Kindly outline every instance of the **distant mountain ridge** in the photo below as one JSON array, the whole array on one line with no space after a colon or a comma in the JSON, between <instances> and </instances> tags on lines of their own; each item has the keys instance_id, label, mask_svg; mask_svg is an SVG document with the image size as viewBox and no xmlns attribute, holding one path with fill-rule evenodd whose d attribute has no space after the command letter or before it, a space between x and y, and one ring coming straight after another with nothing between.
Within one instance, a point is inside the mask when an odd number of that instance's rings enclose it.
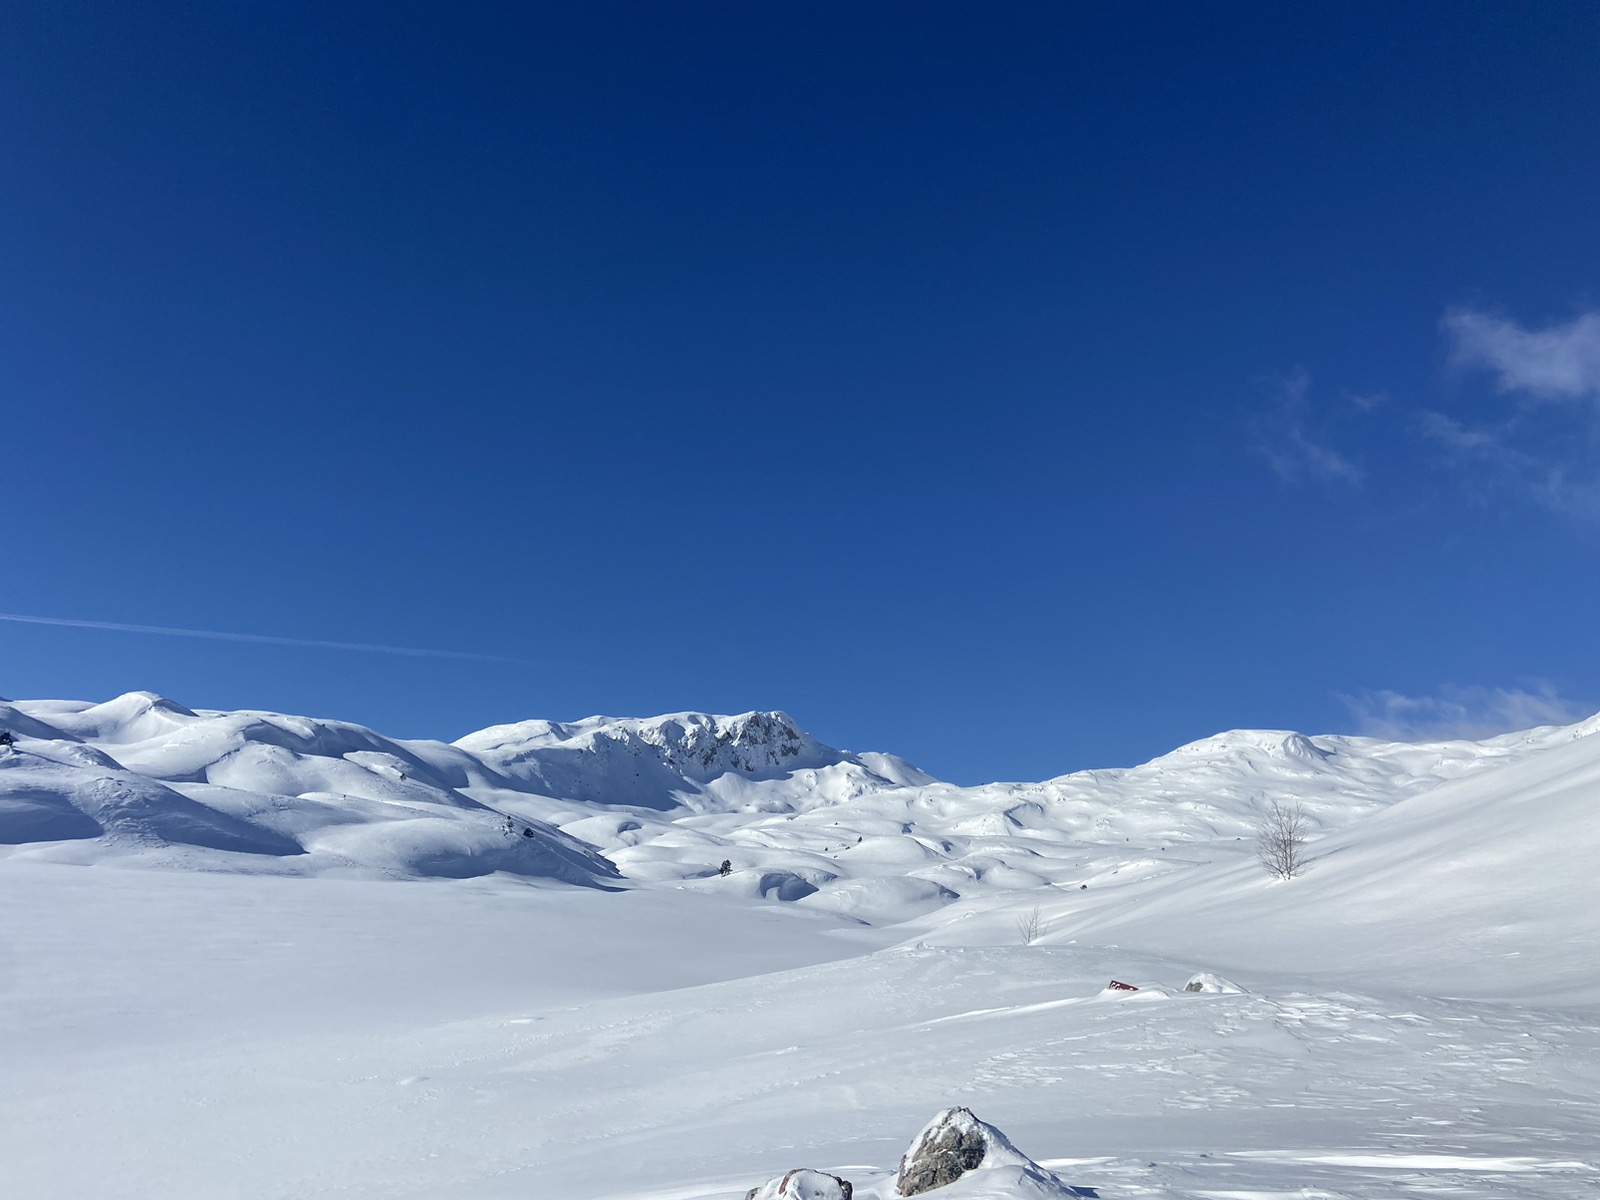
<instances>
[{"instance_id":1,"label":"distant mountain ridge","mask_svg":"<svg viewBox=\"0 0 1600 1200\"><path fill-rule=\"evenodd\" d=\"M1519 762L1600 731L1600 719L1488 739L1411 744L1277 731L1231 731L1192 743L1135 768L1079 772L1036 783L998 783L969 788L943 783L894 755L846 752L818 742L783 712L517 722L483 729L452 742L392 739L355 724L272 713L195 711L153 693L135 692L98 704L58 701L0 702L0 724L18 739L14 751L0 754L0 842L14 853L83 863L109 857L187 867L287 874L332 873L398 878L504 873L601 887L657 883L795 903L873 921L899 920L967 896L1024 894L1038 888L1104 888L1249 854L1258 813L1273 800L1302 805L1319 835L1450 782Z\"/></svg>"},{"instance_id":2,"label":"distant mountain ridge","mask_svg":"<svg viewBox=\"0 0 1600 1200\"><path fill-rule=\"evenodd\" d=\"M540 720L494 726L453 742L523 790L598 804L626 804L666 810L684 803L694 808L717 794L716 782L731 774L752 781L778 781L800 771L845 771L863 787L900 786L935 780L892 755L857 755L816 742L786 713L771 711L724 716L687 712L647 718L593 717L567 724Z\"/></svg>"}]
</instances>

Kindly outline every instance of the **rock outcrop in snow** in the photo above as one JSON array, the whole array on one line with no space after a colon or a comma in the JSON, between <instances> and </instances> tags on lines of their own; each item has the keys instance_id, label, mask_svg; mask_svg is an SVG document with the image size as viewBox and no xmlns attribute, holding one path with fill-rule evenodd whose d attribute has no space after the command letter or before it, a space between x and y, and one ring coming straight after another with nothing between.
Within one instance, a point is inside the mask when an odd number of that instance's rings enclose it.
<instances>
[{"instance_id":1,"label":"rock outcrop in snow","mask_svg":"<svg viewBox=\"0 0 1600 1200\"><path fill-rule=\"evenodd\" d=\"M1053 1176L1018 1150L1001 1131L977 1118L968 1107L953 1107L940 1112L917 1135L901 1160L895 1184L899 1196L910 1197L950 1185L973 1171L990 1170L1011 1174L1054 1192L1059 1189Z\"/></svg>"},{"instance_id":2,"label":"rock outcrop in snow","mask_svg":"<svg viewBox=\"0 0 1600 1200\"><path fill-rule=\"evenodd\" d=\"M685 807L698 812L732 808L791 812L809 803L935 781L908 763L889 755L856 755L816 742L783 712L750 712L734 716L682 713L644 719L599 717L566 723L538 720L495 726L463 737L454 744L521 789L587 803L665 810ZM805 789L762 786L791 780L803 773L808 783Z\"/></svg>"},{"instance_id":3,"label":"rock outcrop in snow","mask_svg":"<svg viewBox=\"0 0 1600 1200\"><path fill-rule=\"evenodd\" d=\"M979 1167L989 1150L990 1140L982 1123L967 1108L952 1108L939 1113L916 1137L901 1161L896 1182L897 1189L902 1196L912 1196L952 1183L962 1175Z\"/></svg>"}]
</instances>

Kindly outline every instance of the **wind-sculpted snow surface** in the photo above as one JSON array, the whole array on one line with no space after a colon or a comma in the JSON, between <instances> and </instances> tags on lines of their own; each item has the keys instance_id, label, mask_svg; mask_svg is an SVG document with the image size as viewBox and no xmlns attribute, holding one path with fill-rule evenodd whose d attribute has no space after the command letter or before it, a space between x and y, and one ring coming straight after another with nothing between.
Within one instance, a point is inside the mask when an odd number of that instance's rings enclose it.
<instances>
[{"instance_id":1,"label":"wind-sculpted snow surface","mask_svg":"<svg viewBox=\"0 0 1600 1200\"><path fill-rule=\"evenodd\" d=\"M1220 1197L1451 1197L1455 1200L1592 1200L1600 1181L1593 1131L1600 1120L1595 1013L1304 984L1292 975L1253 971L1242 993L1184 993L1196 961L1110 946L882 948L838 937L832 922L788 906L727 905L682 892L533 890L500 880L415 885L154 871L90 871L26 861L0 864L0 906L29 918L1 927L10 981L0 996L0 1020L12 1035L0 1084L0 1147L8 1195L33 1200L259 1200L287 1196L504 1200L736 1200L800 1164L853 1183L854 1200L899 1200L895 1180L912 1134L945 1105L966 1105L993 1123L1040 1168L1002 1159L924 1194L937 1200L1216 1200ZM1144 985L1145 1001L1098 998L1113 974Z\"/></svg>"},{"instance_id":2,"label":"wind-sculpted snow surface","mask_svg":"<svg viewBox=\"0 0 1600 1200\"><path fill-rule=\"evenodd\" d=\"M34 845L33 856L85 863L107 857L209 869L286 874L367 873L393 877L423 876L466 877L496 872L602 886L618 878L615 866L592 848L532 816L513 818L470 797L455 785L487 781L480 763L447 747L395 743L359 726L263 713L197 713L150 693L133 693L100 705L54 702L0 705L0 724L16 734L16 745L0 755L0 845Z\"/></svg>"},{"instance_id":3,"label":"wind-sculpted snow surface","mask_svg":"<svg viewBox=\"0 0 1600 1200\"><path fill-rule=\"evenodd\" d=\"M105 703L0 703L0 723L17 741L0 759L0 1026L10 1034L0 1085L0 1193L32 1200L200 1200L334 1194L352 1200L741 1200L753 1187L821 1192L847 1179L857 1200L895 1200L907 1135L943 1109L980 1111L1035 1158L987 1146L976 1166L921 1193L942 1200L1281 1200L1290 1196L1569 1200L1599 1195L1600 912L1600 721L1489 740L1413 745L1246 730L1205 739L1140 767L958 789L889 756L845 753L816 743L781 713L523 724L444 743L394 740L355 725L274 714L203 712L139 693ZM1300 804L1314 825L1303 876L1277 882L1253 862L1255 817L1271 800Z\"/></svg>"},{"instance_id":4,"label":"wind-sculpted snow surface","mask_svg":"<svg viewBox=\"0 0 1600 1200\"><path fill-rule=\"evenodd\" d=\"M1539 1003L1600 1003L1600 875L1600 742L1594 719L1539 741L1535 754L1510 754L1497 770L1468 774L1407 798L1310 844L1310 867L1302 878L1276 883L1248 862L1220 864L1191 878L1152 879L1117 897L1087 897L1069 905L1056 900L1041 907L1056 940L1094 938L1203 953L1213 963L1292 968L1333 984L1359 976L1371 986L1444 989L1455 995L1513 997Z\"/></svg>"},{"instance_id":5,"label":"wind-sculpted snow surface","mask_svg":"<svg viewBox=\"0 0 1600 1200\"><path fill-rule=\"evenodd\" d=\"M1254 833L1262 811L1275 799L1302 806L1319 837L1352 826L1366 816L1451 781L1488 775L1594 732L1594 723L1514 735L1479 743L1390 744L1367 739L1242 730L1209 738L1132 769L1083 772L1040 783L963 788L922 778L907 784L861 768L869 756L839 756L830 767L797 763L788 774L748 778L734 772L678 790L679 806L635 805L597 815L592 805L543 808L551 822L595 845L630 878L778 898L875 923L899 921L936 910L959 898L982 904L1026 903L1028 895L1056 897L1063 891L1115 896L1134 883L1219 863L1254 864ZM815 891L773 890L774 871L804 879ZM727 879L715 873L723 859L731 864Z\"/></svg>"},{"instance_id":6,"label":"wind-sculpted snow surface","mask_svg":"<svg viewBox=\"0 0 1600 1200\"><path fill-rule=\"evenodd\" d=\"M1087 771L1044 782L964 788L942 783L893 755L848 753L820 744L783 712L526 722L492 727L450 743L394 740L350 723L258 712L197 712L151 693L131 693L100 704L46 701L0 705L0 724L18 737L14 752L0 757L0 843L33 845L35 855L85 861L108 854L205 868L279 873L368 872L391 876L471 876L499 872L580 883L666 883L811 908L877 924L904 920L954 902L1114 889L1220 862L1251 860L1259 812L1274 800L1299 804L1322 835L1411 796L1528 760L1592 731L1596 723L1474 742L1411 745L1265 731L1237 731L1202 740L1132 770Z\"/></svg>"}]
</instances>

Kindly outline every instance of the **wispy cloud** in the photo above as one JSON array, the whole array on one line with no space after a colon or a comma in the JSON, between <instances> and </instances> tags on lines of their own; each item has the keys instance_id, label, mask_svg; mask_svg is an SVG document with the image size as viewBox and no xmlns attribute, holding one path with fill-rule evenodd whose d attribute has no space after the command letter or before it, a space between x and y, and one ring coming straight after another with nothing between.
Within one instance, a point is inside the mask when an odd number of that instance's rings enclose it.
<instances>
[{"instance_id":1,"label":"wispy cloud","mask_svg":"<svg viewBox=\"0 0 1600 1200\"><path fill-rule=\"evenodd\" d=\"M6 613L0 613L0 621L16 623L224 641L417 657L442 658L529 665L526 660L497 655L461 651L339 641L295 638L258 634L216 631Z\"/></svg>"},{"instance_id":2,"label":"wispy cloud","mask_svg":"<svg viewBox=\"0 0 1600 1200\"><path fill-rule=\"evenodd\" d=\"M1345 400L1364 413L1372 412L1389 403L1389 395L1385 391L1365 392L1355 392L1346 389L1342 394Z\"/></svg>"},{"instance_id":3,"label":"wispy cloud","mask_svg":"<svg viewBox=\"0 0 1600 1200\"><path fill-rule=\"evenodd\" d=\"M1476 309L1457 308L1447 313L1440 324L1452 341L1452 358L1458 365L1491 371L1497 391L1512 399L1498 414L1472 425L1435 410L1420 413L1420 431L1459 468L1472 471L1475 491L1484 484L1518 493L1553 512L1584 521L1600 521L1600 474L1596 468L1596 448L1600 446L1600 404L1582 403L1587 400L1600 401L1600 311L1585 312L1565 322L1534 329Z\"/></svg>"},{"instance_id":4,"label":"wispy cloud","mask_svg":"<svg viewBox=\"0 0 1600 1200\"><path fill-rule=\"evenodd\" d=\"M1528 457L1512 449L1499 432L1486 428L1470 428L1448 415L1425 409L1420 415L1422 432L1425 436L1453 454L1463 457L1475 457L1510 465L1523 465Z\"/></svg>"},{"instance_id":5,"label":"wispy cloud","mask_svg":"<svg viewBox=\"0 0 1600 1200\"><path fill-rule=\"evenodd\" d=\"M1560 695L1548 682L1530 682L1531 690L1477 686L1446 686L1433 696L1409 696L1386 689L1339 697L1355 718L1357 733L1402 742L1484 738L1539 726L1571 724L1591 714L1589 709Z\"/></svg>"},{"instance_id":6,"label":"wispy cloud","mask_svg":"<svg viewBox=\"0 0 1600 1200\"><path fill-rule=\"evenodd\" d=\"M1311 376L1302 368L1297 368L1274 382L1272 402L1250 422L1256 451L1263 456L1276 474L1286 482L1313 481L1326 483L1337 482L1359 487L1363 479L1363 470L1360 464L1337 450L1319 424L1311 402Z\"/></svg>"},{"instance_id":7,"label":"wispy cloud","mask_svg":"<svg viewBox=\"0 0 1600 1200\"><path fill-rule=\"evenodd\" d=\"M1563 466L1547 466L1539 478L1530 482L1534 498L1552 511L1587 522L1600 522L1600 482L1591 476L1583 477Z\"/></svg>"},{"instance_id":8,"label":"wispy cloud","mask_svg":"<svg viewBox=\"0 0 1600 1200\"><path fill-rule=\"evenodd\" d=\"M1546 470L1539 458L1515 445L1516 434L1515 421L1504 421L1496 425L1469 426L1447 414L1424 409L1417 416L1421 435L1445 454L1455 465L1485 468L1501 480L1530 488Z\"/></svg>"},{"instance_id":9,"label":"wispy cloud","mask_svg":"<svg viewBox=\"0 0 1600 1200\"><path fill-rule=\"evenodd\" d=\"M1600 311L1585 312L1568 321L1539 328L1527 328L1514 321L1472 309L1458 308L1447 312L1441 324L1454 341L1453 356L1458 364L1484 367L1495 373L1499 389L1543 399L1600 398Z\"/></svg>"}]
</instances>

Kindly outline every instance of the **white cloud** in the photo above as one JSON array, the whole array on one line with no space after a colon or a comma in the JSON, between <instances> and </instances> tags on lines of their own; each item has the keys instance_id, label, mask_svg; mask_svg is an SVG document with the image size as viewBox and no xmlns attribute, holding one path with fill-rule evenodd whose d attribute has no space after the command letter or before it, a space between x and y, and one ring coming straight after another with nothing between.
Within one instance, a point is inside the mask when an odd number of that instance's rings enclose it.
<instances>
[{"instance_id":1,"label":"white cloud","mask_svg":"<svg viewBox=\"0 0 1600 1200\"><path fill-rule=\"evenodd\" d=\"M1544 469L1542 476L1532 482L1534 497L1551 510L1583 521L1600 522L1600 482L1590 479L1575 477L1573 472L1560 466L1551 466Z\"/></svg>"},{"instance_id":2,"label":"white cloud","mask_svg":"<svg viewBox=\"0 0 1600 1200\"><path fill-rule=\"evenodd\" d=\"M1440 322L1453 341L1453 359L1459 364L1481 367L1492 373L1498 390L1513 397L1511 404L1489 420L1471 425L1441 412L1425 411L1420 414L1422 436L1442 448L1459 468L1471 470L1474 493L1481 496L1485 488L1518 493L1556 514L1586 522L1600 521L1600 474L1596 468L1596 448L1600 446L1600 405L1559 403L1592 399L1600 403L1600 311L1589 311L1562 323L1535 330L1474 309L1453 309Z\"/></svg>"},{"instance_id":3,"label":"white cloud","mask_svg":"<svg viewBox=\"0 0 1600 1200\"><path fill-rule=\"evenodd\" d=\"M1363 413L1371 412L1387 404L1390 400L1387 392L1381 391L1362 393L1347 390L1343 392L1344 398Z\"/></svg>"},{"instance_id":4,"label":"white cloud","mask_svg":"<svg viewBox=\"0 0 1600 1200\"><path fill-rule=\"evenodd\" d=\"M1471 309L1454 309L1447 313L1441 323L1454 340L1454 358L1460 364L1484 367L1495 373L1501 391L1523 393L1541 399L1600 397L1600 311L1585 312L1567 322L1529 330L1513 321Z\"/></svg>"},{"instance_id":5,"label":"white cloud","mask_svg":"<svg viewBox=\"0 0 1600 1200\"><path fill-rule=\"evenodd\" d=\"M1252 420L1251 427L1257 441L1256 449L1283 481L1292 482L1307 479L1323 482L1342 482L1358 487L1363 479L1363 467L1333 447L1317 425L1310 399L1311 376L1302 368L1297 368L1275 383L1273 404Z\"/></svg>"},{"instance_id":6,"label":"white cloud","mask_svg":"<svg viewBox=\"0 0 1600 1200\"><path fill-rule=\"evenodd\" d=\"M1527 457L1509 446L1501 433L1490 429L1468 427L1448 415L1425 409L1420 415L1423 434L1456 455L1486 459L1508 465L1525 466Z\"/></svg>"},{"instance_id":7,"label":"white cloud","mask_svg":"<svg viewBox=\"0 0 1600 1200\"><path fill-rule=\"evenodd\" d=\"M1550 511L1583 521L1600 521L1600 483L1591 477L1593 472L1580 462L1572 466L1544 460L1513 445L1513 428L1509 425L1501 428L1469 427L1444 414L1424 410L1420 415L1423 435L1445 449L1459 463L1481 464L1489 469L1491 482L1524 492Z\"/></svg>"},{"instance_id":8,"label":"white cloud","mask_svg":"<svg viewBox=\"0 0 1600 1200\"><path fill-rule=\"evenodd\" d=\"M1340 697L1356 720L1357 731L1363 735L1407 742L1458 739L1478 739L1539 726L1571 724L1591 714L1589 709L1560 695L1550 683L1532 682L1532 690L1466 686L1445 686L1437 695L1414 697L1385 689Z\"/></svg>"}]
</instances>

